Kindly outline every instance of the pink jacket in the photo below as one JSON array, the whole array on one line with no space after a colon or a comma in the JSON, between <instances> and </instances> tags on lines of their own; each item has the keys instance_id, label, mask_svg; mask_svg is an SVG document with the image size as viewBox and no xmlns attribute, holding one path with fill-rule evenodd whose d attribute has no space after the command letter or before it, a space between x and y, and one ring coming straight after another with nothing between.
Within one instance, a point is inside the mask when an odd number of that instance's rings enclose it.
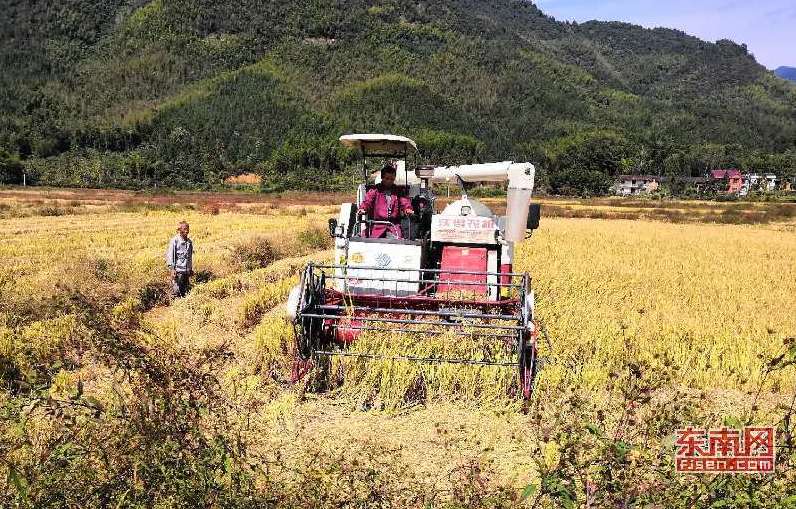
<instances>
[{"instance_id":1,"label":"pink jacket","mask_svg":"<svg viewBox=\"0 0 796 509\"><path fill-rule=\"evenodd\" d=\"M392 194L394 202L391 211L388 216L388 206L384 189L380 184L375 187L368 190L358 210L367 214L369 219L377 221L389 221L393 223L392 227L387 225L377 224L373 225L370 237L375 238L379 238L384 237L388 230L398 238L402 238L400 226L400 219L402 214L412 214L411 200L403 195L403 189L394 185L392 189Z\"/></svg>"}]
</instances>

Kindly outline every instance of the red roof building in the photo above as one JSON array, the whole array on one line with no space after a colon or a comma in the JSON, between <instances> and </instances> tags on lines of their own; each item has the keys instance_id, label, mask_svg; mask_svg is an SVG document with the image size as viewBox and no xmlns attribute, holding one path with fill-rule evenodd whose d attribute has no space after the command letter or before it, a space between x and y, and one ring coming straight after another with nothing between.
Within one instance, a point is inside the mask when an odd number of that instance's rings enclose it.
<instances>
[{"instance_id":1,"label":"red roof building","mask_svg":"<svg viewBox=\"0 0 796 509\"><path fill-rule=\"evenodd\" d=\"M743 186L743 178L739 170L735 169L719 169L710 171L710 175L713 180L727 180L727 189L724 191L729 194L738 194L741 190Z\"/></svg>"}]
</instances>

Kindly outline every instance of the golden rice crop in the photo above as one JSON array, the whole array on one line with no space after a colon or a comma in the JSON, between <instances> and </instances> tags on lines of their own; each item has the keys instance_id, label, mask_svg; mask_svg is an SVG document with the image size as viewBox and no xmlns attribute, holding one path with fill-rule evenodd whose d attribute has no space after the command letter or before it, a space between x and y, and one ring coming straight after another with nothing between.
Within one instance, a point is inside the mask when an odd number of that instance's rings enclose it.
<instances>
[{"instance_id":1,"label":"golden rice crop","mask_svg":"<svg viewBox=\"0 0 796 509\"><path fill-rule=\"evenodd\" d=\"M190 210L142 210L45 217L8 217L0 221L0 354L25 371L43 368L53 397L70 400L80 383L86 393L112 408L117 390L130 390L108 368L81 354L86 344L85 319L70 298L69 286L110 302L117 325L132 328L154 352L201 352L223 343L232 354L221 367L224 396L238 405L231 421L245 421L254 461L268 461L283 469L285 489L301 489L305 478L334 479L313 457L356 471L356 465L368 465L412 492L451 487L451 478L472 462L490 466L500 484L516 488L538 479L537 456L551 469L564 456L554 434L567 435L579 418L592 423L603 409L606 429L622 418L621 402L612 401L628 364L643 363L650 368L644 378L668 377L658 394L679 389L733 396L733 401L748 402L746 394L763 381L765 363L779 352L784 339L796 333L796 231L791 224L756 225L680 224L644 221L547 218L532 239L518 246L514 269L530 271L537 297L537 313L549 332L551 348L543 340L539 351L544 359L535 404L545 419L541 424L518 411L516 369L391 361L336 360L327 368L333 390L315 397L288 383L293 357L293 331L281 305L305 263L329 259L317 233L331 212L328 207L269 207L265 215L234 212L222 207L217 215ZM196 270L203 276L186 299L142 306L142 296L166 278L161 254L180 219L189 220L196 248ZM365 334L352 347L353 352L481 358L483 353L478 342L438 335L427 341L405 334ZM267 267L249 270L233 261L229 250L257 238L265 238L275 254ZM776 404L795 383L794 369L775 372L765 379L767 396ZM27 423L43 445L59 424L40 416ZM711 410L716 421L741 412L740 408ZM428 479L422 486L397 475L405 473ZM39 451L24 448L25 461L35 462ZM590 402L587 410L572 404L574 400ZM553 438L538 448L540 437L552 434ZM513 354L499 353L499 360L513 360ZM384 451L373 463L371 451ZM708 396L708 406L721 398Z\"/></svg>"},{"instance_id":2,"label":"golden rice crop","mask_svg":"<svg viewBox=\"0 0 796 509\"><path fill-rule=\"evenodd\" d=\"M163 256L168 240L174 235L177 222L184 219L191 223L191 233L195 246L196 272L210 278L229 274L232 270L229 263L230 250L236 243L260 236L267 236L281 256L303 254L292 233L316 227L322 217L317 213L291 218L291 231L284 230L284 217L273 215L235 214L207 215L195 212L146 211L142 213L89 214L76 216L42 217L37 216L4 220L0 238L0 284L0 291L7 290L6 298L47 298L58 282L74 282L90 276L106 287L120 286L119 290L134 293L151 281L163 281L165 274Z\"/></svg>"},{"instance_id":3,"label":"golden rice crop","mask_svg":"<svg viewBox=\"0 0 796 509\"><path fill-rule=\"evenodd\" d=\"M778 353L785 338L796 333L796 235L792 229L726 225L680 225L632 221L594 221L551 219L532 241L519 246L516 267L530 271L534 277L538 313L550 329L555 363L543 371L549 381L566 379L582 388L598 389L624 359L640 356L657 365L666 363L679 367L678 383L689 387L747 389L759 383L763 364Z\"/></svg>"},{"instance_id":4,"label":"golden rice crop","mask_svg":"<svg viewBox=\"0 0 796 509\"><path fill-rule=\"evenodd\" d=\"M608 221L548 219L532 239L518 246L514 270L531 272L537 299L537 317L547 326L552 350L544 340L539 347L544 364L538 383L552 387L575 387L599 397L610 379L626 362L643 360L656 370L678 369L676 382L682 387L750 391L760 383L765 363L781 351L783 340L796 332L796 234L789 226L766 227L702 224L674 224L620 220ZM389 408L416 399L418 391L434 399L464 398L491 404L508 404L516 382L515 369L443 365L418 365L400 361L373 361L346 359L343 392L352 394L358 402L375 400ZM462 357L481 358L480 343L433 337L365 336L352 349L392 357L401 355ZM791 386L796 379L790 371L767 379L775 387Z\"/></svg>"},{"instance_id":5,"label":"golden rice crop","mask_svg":"<svg viewBox=\"0 0 796 509\"><path fill-rule=\"evenodd\" d=\"M537 296L537 312L550 332L552 351L542 342L541 353L547 362L541 373L541 382L575 384L598 392L616 367L629 358L645 358L653 363L680 366L679 382L688 387L746 389L760 381L762 363L776 353L781 340L796 331L796 267L791 254L796 251L796 236L790 227L698 224L674 224L640 221L601 221L549 218L531 240L518 246L514 269L531 271ZM256 271L244 283L229 264L229 246L264 234L285 257L295 250L297 233L322 224L326 211L293 206L282 213L291 215L289 231L279 210L268 215L155 211L6 219L0 238L0 270L6 299L46 297L57 282L87 278L86 271L99 284L117 288L118 293L134 292L151 281L163 278L161 254L179 219L190 221L196 248L197 272L206 271L217 279L196 287L194 301L206 293L229 320L251 326L279 305L294 280L282 278L279 271ZM466 367L456 365L406 366L399 362L346 361L345 391L361 402L377 393L381 402L392 408L420 387L432 399L455 397L504 404L516 378L513 369ZM421 342L402 336L388 339L366 336L356 349L393 355L435 353L451 341ZM256 343L273 355L274 345L267 346L269 335L282 345L291 328L277 313L258 326ZM458 357L473 353L473 343L456 341ZM296 273L298 266L283 269L285 277ZM224 299L234 293L240 298Z\"/></svg>"},{"instance_id":6,"label":"golden rice crop","mask_svg":"<svg viewBox=\"0 0 796 509\"><path fill-rule=\"evenodd\" d=\"M412 404L429 400L463 399L478 402L489 407L500 406L506 407L517 403L517 369L495 366L475 366L441 363L424 364L388 358L408 355L425 358L441 358L481 360L484 356L484 342L475 335L462 337L451 334L437 334L421 337L417 334L393 334L380 332L363 334L350 348L350 353L365 353L383 356L385 360L337 359L330 368L331 375L341 370L344 376L342 392L353 396L358 406L394 409L403 404ZM497 344L489 357L497 361L516 361L516 354Z\"/></svg>"}]
</instances>

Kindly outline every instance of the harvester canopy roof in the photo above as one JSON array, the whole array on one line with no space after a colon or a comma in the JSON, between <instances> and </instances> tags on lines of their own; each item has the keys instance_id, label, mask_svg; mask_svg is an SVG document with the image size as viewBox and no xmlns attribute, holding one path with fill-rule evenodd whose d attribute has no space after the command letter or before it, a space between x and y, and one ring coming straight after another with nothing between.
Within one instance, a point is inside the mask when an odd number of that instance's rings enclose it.
<instances>
[{"instance_id":1,"label":"harvester canopy roof","mask_svg":"<svg viewBox=\"0 0 796 509\"><path fill-rule=\"evenodd\" d=\"M385 134L349 134L340 137L340 141L344 146L361 150L364 156L374 155L381 156L403 156L408 155L417 151L417 146L415 142L408 138L401 136Z\"/></svg>"}]
</instances>

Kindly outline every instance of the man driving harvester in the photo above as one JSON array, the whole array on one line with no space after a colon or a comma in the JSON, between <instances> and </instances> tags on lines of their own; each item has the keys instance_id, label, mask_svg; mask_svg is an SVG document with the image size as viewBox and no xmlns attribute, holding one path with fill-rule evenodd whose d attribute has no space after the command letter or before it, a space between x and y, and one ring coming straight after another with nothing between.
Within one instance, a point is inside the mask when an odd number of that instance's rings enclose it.
<instances>
[{"instance_id":1,"label":"man driving harvester","mask_svg":"<svg viewBox=\"0 0 796 509\"><path fill-rule=\"evenodd\" d=\"M410 216L414 214L410 200L402 193L400 188L395 183L397 171L395 166L388 162L381 168L381 182L374 187L368 190L359 208L360 215L366 214L368 218L374 222L362 236L371 238L387 238L402 239L401 218Z\"/></svg>"}]
</instances>

